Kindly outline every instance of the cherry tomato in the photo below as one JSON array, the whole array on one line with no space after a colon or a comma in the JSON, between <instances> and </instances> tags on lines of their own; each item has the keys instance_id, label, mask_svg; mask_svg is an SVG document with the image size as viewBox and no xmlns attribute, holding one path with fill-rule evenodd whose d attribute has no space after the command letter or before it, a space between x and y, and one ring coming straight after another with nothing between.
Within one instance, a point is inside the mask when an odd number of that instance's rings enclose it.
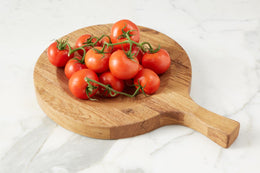
<instances>
[{"instance_id":1,"label":"cherry tomato","mask_svg":"<svg viewBox=\"0 0 260 173\"><path fill-rule=\"evenodd\" d=\"M113 24L111 31L111 35L110 35L112 43L117 43L122 42L128 39L124 37L122 37L123 31L122 33L122 29L126 32L130 30L134 30L130 32L130 39L136 42L139 42L140 38L140 33L139 29L134 23L129 20L121 20ZM127 44L117 45L115 45L114 48L117 49L123 49L125 50L129 48L129 44L125 43Z\"/></svg>"},{"instance_id":2,"label":"cherry tomato","mask_svg":"<svg viewBox=\"0 0 260 173\"><path fill-rule=\"evenodd\" d=\"M135 76L134 80L134 84L137 85L140 83L141 86L144 87L143 89L146 94L151 94L155 93L158 89L160 85L160 79L158 75L153 71L149 69L144 68L143 70L139 71L137 75ZM135 87L138 88L138 86Z\"/></svg>"},{"instance_id":3,"label":"cherry tomato","mask_svg":"<svg viewBox=\"0 0 260 173\"><path fill-rule=\"evenodd\" d=\"M86 65L79 62L81 59L81 57L76 57L74 58L69 60L66 65L64 69L65 74L68 79L72 76L72 74L82 69L86 69L87 68Z\"/></svg>"},{"instance_id":4,"label":"cherry tomato","mask_svg":"<svg viewBox=\"0 0 260 173\"><path fill-rule=\"evenodd\" d=\"M68 46L65 44L66 43L62 41L58 43L56 42L52 43L48 48L47 53L49 61L54 65L58 67L64 67L66 65L67 61L73 58L74 54L72 54L69 56L68 57L69 50ZM62 44L64 45L61 45Z\"/></svg>"},{"instance_id":5,"label":"cherry tomato","mask_svg":"<svg viewBox=\"0 0 260 173\"><path fill-rule=\"evenodd\" d=\"M99 53L94 49L102 50L102 47L95 47L95 49L94 48L90 49L87 53L85 57L85 63L87 67L97 73L102 73L108 70L109 66L109 59L111 54L109 53L102 53L104 54ZM104 51L107 52L107 50Z\"/></svg>"},{"instance_id":6,"label":"cherry tomato","mask_svg":"<svg viewBox=\"0 0 260 173\"><path fill-rule=\"evenodd\" d=\"M130 59L129 59L123 50L117 50L110 56L109 63L109 68L113 76L117 77L119 79L125 80L133 78L138 72L139 68L139 63L137 59L138 58Z\"/></svg>"},{"instance_id":7,"label":"cherry tomato","mask_svg":"<svg viewBox=\"0 0 260 173\"><path fill-rule=\"evenodd\" d=\"M104 72L106 73L101 74L99 78L99 81L104 84L107 85L108 85L114 89L114 90L122 92L124 88L124 84L123 80L121 80L113 76L111 72ZM114 97L118 95L113 92L112 92L109 94L106 88L105 88L101 86L100 86L99 90L102 95L108 97Z\"/></svg>"},{"instance_id":8,"label":"cherry tomato","mask_svg":"<svg viewBox=\"0 0 260 173\"><path fill-rule=\"evenodd\" d=\"M137 46L133 46L132 52L131 53L135 55L137 58L140 64L142 62L142 58L144 54L142 50L138 47Z\"/></svg>"},{"instance_id":9,"label":"cherry tomato","mask_svg":"<svg viewBox=\"0 0 260 173\"><path fill-rule=\"evenodd\" d=\"M98 81L99 81L98 77L95 72L89 69L83 69L79 71L78 71L73 74L69 80L69 88L72 94L76 97L82 99L89 99L90 96L91 97L92 97L97 93L99 85L95 83L91 82L89 83L92 84L95 88L90 89L88 84L85 80L85 77L87 77L93 80ZM87 92L88 90L89 92L87 96Z\"/></svg>"},{"instance_id":10,"label":"cherry tomato","mask_svg":"<svg viewBox=\"0 0 260 173\"><path fill-rule=\"evenodd\" d=\"M145 53L142 59L142 64L144 68L148 68L153 70L155 73L160 74L164 73L170 66L171 61L170 57L168 53L165 49L160 49L158 52L154 53Z\"/></svg>"},{"instance_id":11,"label":"cherry tomato","mask_svg":"<svg viewBox=\"0 0 260 173\"><path fill-rule=\"evenodd\" d=\"M103 47L105 43L110 43L110 38L109 40L108 36L103 37L100 41L100 46ZM108 52L111 53L113 51L112 46L108 47L109 48L106 47Z\"/></svg>"},{"instance_id":12,"label":"cherry tomato","mask_svg":"<svg viewBox=\"0 0 260 173\"><path fill-rule=\"evenodd\" d=\"M80 46L86 45L83 43L88 42L86 41L92 37L93 36L89 34L85 34L85 35L80 36L77 40L75 44L75 48L82 47ZM86 50L86 54L88 50L92 48L93 47L88 46L83 48ZM83 51L83 50L78 50L78 52L82 57L84 52ZM90 41L94 43L95 41L96 43L96 40L98 39L94 38ZM99 46L99 44L98 42L96 46Z\"/></svg>"},{"instance_id":13,"label":"cherry tomato","mask_svg":"<svg viewBox=\"0 0 260 173\"><path fill-rule=\"evenodd\" d=\"M110 36L108 39L108 36L105 36L99 41L101 46L105 45L103 44L106 43L110 43L110 39L109 41Z\"/></svg>"}]
</instances>

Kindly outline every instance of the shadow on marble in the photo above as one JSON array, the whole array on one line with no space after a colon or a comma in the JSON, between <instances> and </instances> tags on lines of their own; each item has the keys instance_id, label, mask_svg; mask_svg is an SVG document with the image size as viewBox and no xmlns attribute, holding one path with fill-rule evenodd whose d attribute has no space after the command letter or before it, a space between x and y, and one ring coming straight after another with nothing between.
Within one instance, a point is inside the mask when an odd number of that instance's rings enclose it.
<instances>
[{"instance_id":1,"label":"shadow on marble","mask_svg":"<svg viewBox=\"0 0 260 173\"><path fill-rule=\"evenodd\" d=\"M45 117L40 125L36 128L23 137L19 139L1 160L0 167L0 173L15 173L20 172L33 173L38 172L40 167L41 172L52 172L56 169L62 170L73 173L88 167L96 162L100 161L108 151L111 147L115 141L113 140L104 140L94 139L78 135L71 132L62 130L62 133L72 133L68 139L59 147L52 150L48 150L45 152L41 151L45 144L48 139L53 133L57 126L53 121L46 117ZM51 140L50 143L54 143ZM53 138L60 137L57 136Z\"/></svg>"}]
</instances>

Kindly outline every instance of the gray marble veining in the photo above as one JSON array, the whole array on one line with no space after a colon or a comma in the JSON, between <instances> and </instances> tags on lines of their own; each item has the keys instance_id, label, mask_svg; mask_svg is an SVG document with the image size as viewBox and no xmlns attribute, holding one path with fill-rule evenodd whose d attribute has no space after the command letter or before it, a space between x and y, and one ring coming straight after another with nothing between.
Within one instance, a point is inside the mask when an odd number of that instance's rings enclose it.
<instances>
[{"instance_id":1,"label":"gray marble veining","mask_svg":"<svg viewBox=\"0 0 260 173\"><path fill-rule=\"evenodd\" d=\"M116 173L155 173L159 172L170 173L174 171L186 173L194 172L209 173L242 173L246 172L255 173L260 173L260 115L260 0L216 0L212 1L202 0L197 1L181 0L134 0L125 5L120 0L110 1L70 1L66 0L54 1L12 0L10 1L2 1L0 7L0 88L0 173L97 173L101 172ZM200 134L188 128L179 126L167 126L137 137L117 140L101 140L84 137L73 133L62 128L46 117L37 104L33 84L33 68L38 57L47 46L57 38L79 28L91 25L105 23L111 23L124 18L129 19L139 25L150 27L166 34L176 40L187 52L191 61L193 74L191 96L200 105L212 111L236 120L241 123L240 133L237 139L229 149L224 149Z\"/></svg>"}]
</instances>

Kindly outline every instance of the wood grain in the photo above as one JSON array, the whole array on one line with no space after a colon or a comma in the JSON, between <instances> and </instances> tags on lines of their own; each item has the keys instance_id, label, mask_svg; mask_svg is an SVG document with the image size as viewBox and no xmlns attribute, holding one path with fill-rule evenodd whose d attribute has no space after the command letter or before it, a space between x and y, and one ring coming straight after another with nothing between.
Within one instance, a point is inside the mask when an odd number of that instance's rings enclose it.
<instances>
[{"instance_id":1,"label":"wood grain","mask_svg":"<svg viewBox=\"0 0 260 173\"><path fill-rule=\"evenodd\" d=\"M157 31L145 27L139 26L141 34L141 41L148 41L155 47L159 45L168 51L171 57L171 65L169 70L164 74L160 76L161 80L161 84L159 90L153 95L146 97L141 94L134 98L130 98L122 96L110 99L101 98L97 101L81 100L74 97L70 92L68 88L68 81L65 76L62 68L57 68L50 64L48 60L46 50L40 56L35 66L34 75L34 81L36 94L39 105L48 116L54 121L63 127L79 134L95 138L108 139L115 139L129 137L139 135L150 131L165 125L176 124L187 126L201 133L223 147L227 148L231 145L238 135L239 131L239 123L211 112L199 106L190 98L189 94L191 82L191 66L190 61L185 51L177 42L165 35ZM78 37L83 34L88 33L98 36L110 32L111 24L97 25L80 29L65 36L62 38L68 38L72 46Z\"/></svg>"}]
</instances>

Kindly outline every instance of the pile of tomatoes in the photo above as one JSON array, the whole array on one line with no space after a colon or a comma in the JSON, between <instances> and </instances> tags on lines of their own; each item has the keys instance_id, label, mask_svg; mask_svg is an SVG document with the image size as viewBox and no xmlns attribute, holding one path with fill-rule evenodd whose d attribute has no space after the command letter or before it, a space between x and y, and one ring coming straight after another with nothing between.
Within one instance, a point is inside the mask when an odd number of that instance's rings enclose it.
<instances>
[{"instance_id":1,"label":"pile of tomatoes","mask_svg":"<svg viewBox=\"0 0 260 173\"><path fill-rule=\"evenodd\" d=\"M64 70L66 76L69 80L69 89L74 96L81 99L93 99L94 95L98 94L107 97L114 97L120 94L131 97L133 97L140 92L151 95L156 92L160 85L160 79L158 75L160 75L167 71L170 65L170 56L166 50L159 47L155 49L147 42L139 42L140 38L140 32L138 27L132 22L128 20L121 20L113 24L110 35L103 35L99 37L88 34L84 34L78 38L73 49L67 40L57 40L48 47L48 60L54 65L58 67L65 67ZM137 88L133 93L127 93L129 87Z\"/></svg>"}]
</instances>

